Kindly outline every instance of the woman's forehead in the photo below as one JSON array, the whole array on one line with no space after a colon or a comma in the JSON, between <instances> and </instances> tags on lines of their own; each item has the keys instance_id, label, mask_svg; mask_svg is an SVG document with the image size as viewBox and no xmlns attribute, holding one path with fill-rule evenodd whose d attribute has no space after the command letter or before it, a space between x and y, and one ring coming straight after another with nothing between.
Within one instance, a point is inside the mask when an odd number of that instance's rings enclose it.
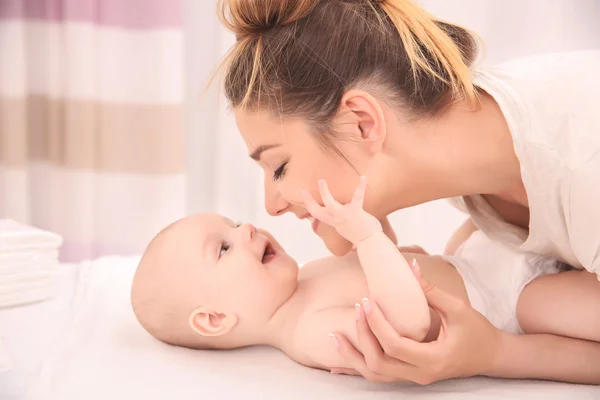
<instances>
[{"instance_id":1,"label":"woman's forehead","mask_svg":"<svg viewBox=\"0 0 600 400\"><path fill-rule=\"evenodd\" d=\"M310 133L306 122L298 118L278 118L267 112L250 112L243 110L236 110L236 121L238 128L245 143L249 156L255 160L258 160L261 153L270 149L283 146L285 147L296 146L309 140L315 140Z\"/></svg>"}]
</instances>

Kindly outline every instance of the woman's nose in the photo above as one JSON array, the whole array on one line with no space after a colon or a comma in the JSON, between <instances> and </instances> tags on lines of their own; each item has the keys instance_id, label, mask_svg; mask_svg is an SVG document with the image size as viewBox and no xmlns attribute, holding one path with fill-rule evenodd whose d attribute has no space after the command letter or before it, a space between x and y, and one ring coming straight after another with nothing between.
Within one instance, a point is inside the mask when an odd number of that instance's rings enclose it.
<instances>
[{"instance_id":1,"label":"woman's nose","mask_svg":"<svg viewBox=\"0 0 600 400\"><path fill-rule=\"evenodd\" d=\"M277 216L281 215L286 212L290 205L290 204L286 199L282 197L280 192L271 184L267 182L265 185L265 207L268 214L272 216Z\"/></svg>"}]
</instances>

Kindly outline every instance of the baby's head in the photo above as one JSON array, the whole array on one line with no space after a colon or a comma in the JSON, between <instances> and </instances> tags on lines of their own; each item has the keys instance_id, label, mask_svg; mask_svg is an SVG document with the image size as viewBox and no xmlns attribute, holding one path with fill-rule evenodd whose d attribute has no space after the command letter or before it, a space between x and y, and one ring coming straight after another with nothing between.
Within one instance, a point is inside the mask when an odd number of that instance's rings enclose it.
<instances>
[{"instance_id":1,"label":"baby's head","mask_svg":"<svg viewBox=\"0 0 600 400\"><path fill-rule=\"evenodd\" d=\"M131 299L134 312L141 325L154 337L169 344L193 348L235 348L255 343L266 330L270 320L280 306L290 298L297 287L298 265L269 233L247 224L239 225L217 214L198 214L181 219L170 225L157 234L147 247L138 267L132 284Z\"/></svg>"}]
</instances>

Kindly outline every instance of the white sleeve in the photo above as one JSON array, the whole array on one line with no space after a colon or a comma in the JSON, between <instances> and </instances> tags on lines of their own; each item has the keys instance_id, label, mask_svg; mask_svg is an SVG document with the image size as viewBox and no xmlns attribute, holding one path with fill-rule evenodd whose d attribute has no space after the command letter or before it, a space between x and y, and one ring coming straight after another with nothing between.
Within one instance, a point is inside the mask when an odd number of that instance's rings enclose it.
<instances>
[{"instance_id":1,"label":"white sleeve","mask_svg":"<svg viewBox=\"0 0 600 400\"><path fill-rule=\"evenodd\" d=\"M574 171L570 181L568 225L572 248L576 256L586 270L597 274L600 281L600 152Z\"/></svg>"}]
</instances>

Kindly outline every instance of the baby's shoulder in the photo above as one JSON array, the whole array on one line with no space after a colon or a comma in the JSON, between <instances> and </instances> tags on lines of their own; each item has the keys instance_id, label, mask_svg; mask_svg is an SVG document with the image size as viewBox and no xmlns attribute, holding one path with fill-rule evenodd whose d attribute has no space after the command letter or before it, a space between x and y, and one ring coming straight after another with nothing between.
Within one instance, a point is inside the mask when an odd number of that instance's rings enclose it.
<instances>
[{"instance_id":1,"label":"baby's shoulder","mask_svg":"<svg viewBox=\"0 0 600 400\"><path fill-rule=\"evenodd\" d=\"M330 335L333 332L341 333L347 337L351 342L356 344L355 311L353 306L330 306L323 309L313 309L303 315L298 321L294 337L294 359L304 365L315 368L330 369L330 368L343 365L343 361L335 348L333 340Z\"/></svg>"},{"instance_id":2,"label":"baby's shoulder","mask_svg":"<svg viewBox=\"0 0 600 400\"><path fill-rule=\"evenodd\" d=\"M347 255L341 256L328 256L314 260L302 265L300 269L300 277L307 277L327 274L342 267L344 268L349 267L361 267L358 259L356 253L348 253Z\"/></svg>"}]
</instances>

